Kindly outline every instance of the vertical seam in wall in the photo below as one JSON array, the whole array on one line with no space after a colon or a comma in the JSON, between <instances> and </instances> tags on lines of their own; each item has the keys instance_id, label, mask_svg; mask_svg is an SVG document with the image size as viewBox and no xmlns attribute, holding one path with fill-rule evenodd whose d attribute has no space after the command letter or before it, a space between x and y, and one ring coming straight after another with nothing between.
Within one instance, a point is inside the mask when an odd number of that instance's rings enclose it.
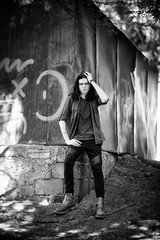
<instances>
[{"instance_id":1,"label":"vertical seam in wall","mask_svg":"<svg viewBox=\"0 0 160 240\"><path fill-rule=\"evenodd\" d=\"M74 63L73 61L74 71L74 80L75 78L75 53L76 55L75 51L76 37L76 32L75 19L75 1L73 1L73 6L74 14L73 21L74 35L73 33L74 37L74 40L73 38L74 42L74 49L73 53L74 51L74 57L73 59Z\"/></svg>"},{"instance_id":2,"label":"vertical seam in wall","mask_svg":"<svg viewBox=\"0 0 160 240\"><path fill-rule=\"evenodd\" d=\"M117 74L118 70L118 62L117 64L118 58L118 37L119 37L117 33L116 42L116 150L118 154L119 152L119 146L118 141L119 143L118 139L119 135L118 137L118 78Z\"/></svg>"},{"instance_id":3,"label":"vertical seam in wall","mask_svg":"<svg viewBox=\"0 0 160 240\"><path fill-rule=\"evenodd\" d=\"M95 25L95 78L98 84L99 84L97 70L98 72L97 65L97 18L96 16Z\"/></svg>"}]
</instances>

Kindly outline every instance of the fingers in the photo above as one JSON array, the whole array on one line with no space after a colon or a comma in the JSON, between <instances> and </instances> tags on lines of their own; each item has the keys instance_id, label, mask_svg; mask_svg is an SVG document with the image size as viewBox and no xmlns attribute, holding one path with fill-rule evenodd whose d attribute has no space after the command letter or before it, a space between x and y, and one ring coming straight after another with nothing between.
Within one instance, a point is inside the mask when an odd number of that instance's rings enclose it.
<instances>
[{"instance_id":1,"label":"fingers","mask_svg":"<svg viewBox=\"0 0 160 240\"><path fill-rule=\"evenodd\" d=\"M74 139L74 146L78 146L77 147L81 146L82 143L78 140Z\"/></svg>"},{"instance_id":2,"label":"fingers","mask_svg":"<svg viewBox=\"0 0 160 240\"><path fill-rule=\"evenodd\" d=\"M88 74L86 75L90 74L92 74L86 71L84 74Z\"/></svg>"},{"instance_id":3,"label":"fingers","mask_svg":"<svg viewBox=\"0 0 160 240\"><path fill-rule=\"evenodd\" d=\"M87 72L86 72L83 74L87 77L93 75L91 73Z\"/></svg>"},{"instance_id":4,"label":"fingers","mask_svg":"<svg viewBox=\"0 0 160 240\"><path fill-rule=\"evenodd\" d=\"M89 82L92 80L92 74L88 72L85 72L84 74L87 78Z\"/></svg>"},{"instance_id":5,"label":"fingers","mask_svg":"<svg viewBox=\"0 0 160 240\"><path fill-rule=\"evenodd\" d=\"M74 139L73 140L73 146L80 147L82 143L78 140Z\"/></svg>"},{"instance_id":6,"label":"fingers","mask_svg":"<svg viewBox=\"0 0 160 240\"><path fill-rule=\"evenodd\" d=\"M71 139L68 143L68 145L72 145L76 147L80 147L82 143L78 140L76 139Z\"/></svg>"}]
</instances>

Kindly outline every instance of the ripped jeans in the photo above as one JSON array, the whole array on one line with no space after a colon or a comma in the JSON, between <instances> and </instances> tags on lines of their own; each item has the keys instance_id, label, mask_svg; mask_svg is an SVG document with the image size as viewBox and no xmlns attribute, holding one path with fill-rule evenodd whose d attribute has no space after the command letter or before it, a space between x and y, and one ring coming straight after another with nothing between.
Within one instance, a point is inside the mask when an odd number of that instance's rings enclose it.
<instances>
[{"instance_id":1,"label":"ripped jeans","mask_svg":"<svg viewBox=\"0 0 160 240\"><path fill-rule=\"evenodd\" d=\"M90 163L94 178L95 184L95 189L96 197L104 197L104 178L102 170L102 165L101 148L101 144L95 144L95 140L81 140L82 143L80 147L69 146L67 154L65 158L64 165L64 175L65 183L66 193L74 193L74 176L73 169L75 162L82 152L82 150L86 152L89 158Z\"/></svg>"}]
</instances>

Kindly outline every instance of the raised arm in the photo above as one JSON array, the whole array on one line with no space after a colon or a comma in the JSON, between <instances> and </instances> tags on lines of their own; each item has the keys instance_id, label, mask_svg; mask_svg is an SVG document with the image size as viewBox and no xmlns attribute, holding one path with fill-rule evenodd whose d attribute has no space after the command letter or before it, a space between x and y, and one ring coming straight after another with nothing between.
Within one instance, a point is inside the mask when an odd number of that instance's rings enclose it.
<instances>
[{"instance_id":1,"label":"raised arm","mask_svg":"<svg viewBox=\"0 0 160 240\"><path fill-rule=\"evenodd\" d=\"M109 99L107 94L103 91L93 79L92 76L92 74L88 72L86 72L83 74L87 77L87 81L88 80L91 85L92 83L92 85L95 89L100 98L102 102L103 103L107 103Z\"/></svg>"}]
</instances>

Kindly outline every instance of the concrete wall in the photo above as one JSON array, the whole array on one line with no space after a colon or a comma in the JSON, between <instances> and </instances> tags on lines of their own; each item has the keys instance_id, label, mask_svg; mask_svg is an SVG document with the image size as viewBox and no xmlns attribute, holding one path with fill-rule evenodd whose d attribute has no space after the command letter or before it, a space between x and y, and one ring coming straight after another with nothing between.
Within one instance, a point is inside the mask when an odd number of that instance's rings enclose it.
<instances>
[{"instance_id":1,"label":"concrete wall","mask_svg":"<svg viewBox=\"0 0 160 240\"><path fill-rule=\"evenodd\" d=\"M0 180L1 184L0 189L0 197L4 197L9 200L14 199L33 199L46 197L51 198L50 197L54 198L58 194L64 193L64 179L63 174L64 166L63 164L65 155L67 150L67 146L55 146L33 145L16 145L8 147L1 146L0 166ZM85 195L90 192L90 190L94 189L94 181L91 170L87 155L84 153L78 160L75 165L74 169L75 187L75 197L76 195L79 201ZM111 172L116 160L115 161L115 157L108 153L103 151L102 153L103 165L103 169L105 178L107 178Z\"/></svg>"}]
</instances>

